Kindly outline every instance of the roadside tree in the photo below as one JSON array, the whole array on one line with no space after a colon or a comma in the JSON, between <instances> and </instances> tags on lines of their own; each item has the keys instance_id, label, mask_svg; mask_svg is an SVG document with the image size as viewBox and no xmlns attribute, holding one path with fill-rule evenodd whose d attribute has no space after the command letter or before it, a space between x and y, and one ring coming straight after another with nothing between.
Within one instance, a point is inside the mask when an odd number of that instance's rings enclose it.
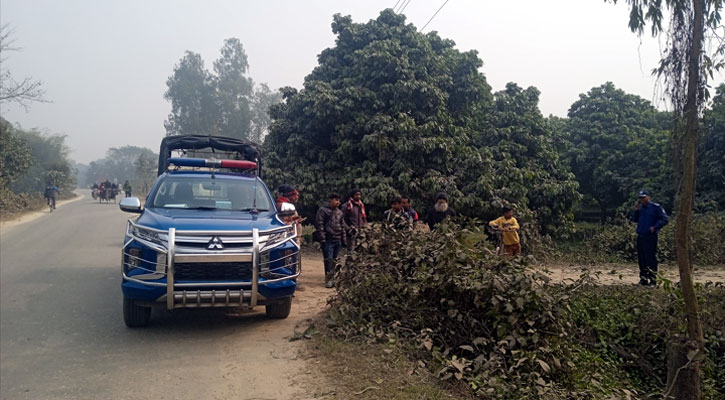
<instances>
[{"instance_id":1,"label":"roadside tree","mask_svg":"<svg viewBox=\"0 0 725 400\"><path fill-rule=\"evenodd\" d=\"M14 133L14 128L5 118L0 118L0 187L6 188L10 184L14 182L20 177L32 166L33 162L32 155L24 140L18 137Z\"/></svg>"},{"instance_id":2,"label":"roadside tree","mask_svg":"<svg viewBox=\"0 0 725 400\"><path fill-rule=\"evenodd\" d=\"M280 93L271 91L266 84L260 84L256 90L252 78L247 76L249 68L248 58L241 42L236 38L230 38L225 40L220 52L220 56L213 64L213 73L207 70L200 55L189 50L175 67L173 75L168 78L164 98L171 103L172 110L164 124L168 135L196 134L209 135L218 135L250 140L260 144L267 131L270 121L268 114L270 106L279 102L281 98Z\"/></svg>"},{"instance_id":3,"label":"roadside tree","mask_svg":"<svg viewBox=\"0 0 725 400\"><path fill-rule=\"evenodd\" d=\"M538 92L535 88L521 89L512 84L494 98L486 79L479 71L482 62L475 51L460 52L453 41L439 37L435 32L421 35L412 24L405 24L405 16L384 9L376 20L355 24L349 16L334 15L332 29L337 38L335 46L321 51L318 65L305 79L303 89L283 88L284 103L271 107L272 124L265 143L269 181L273 184L294 182L303 194L301 205L309 211L331 190L346 192L354 187L362 188L374 218L395 195L406 194L423 211L441 189L449 193L454 207L463 214L483 218L493 217L502 205L515 205L520 212L532 216L530 205L562 202L562 209L551 209L539 221L545 228L569 219L571 202L577 195L574 178L559 168L556 154L544 138L550 132L537 108ZM515 117L520 110L526 115Z\"/></svg>"},{"instance_id":4,"label":"roadside tree","mask_svg":"<svg viewBox=\"0 0 725 400\"><path fill-rule=\"evenodd\" d=\"M660 129L657 110L646 100L618 89L610 81L600 86L593 88L586 94L580 95L580 99L571 105L568 115L569 164L579 183L580 191L598 204L602 223L614 216L615 209L631 199L632 194L643 187L653 190L668 158L668 132Z\"/></svg>"},{"instance_id":5,"label":"roadside tree","mask_svg":"<svg viewBox=\"0 0 725 400\"><path fill-rule=\"evenodd\" d=\"M680 399L701 399L700 377L701 361L705 355L704 337L692 275L691 232L692 215L695 202L696 155L701 113L705 107L707 81L715 71L725 67L725 42L721 36L723 2L719 0L681 0L653 1L627 0L630 10L629 28L641 36L648 23L653 37L665 32L667 39L659 65L653 72L664 81L666 99L674 109L673 145L675 166L674 182L677 189L676 206L676 250L687 325L687 340L673 346L665 396ZM666 30L661 26L665 16L669 17L670 26Z\"/></svg>"},{"instance_id":6,"label":"roadside tree","mask_svg":"<svg viewBox=\"0 0 725 400\"><path fill-rule=\"evenodd\" d=\"M167 83L168 88L163 97L171 103L172 110L164 124L168 135L199 134L218 134L218 124L219 108L216 100L214 79L205 68L202 58L199 54L187 51L185 55L175 67L173 75L168 78Z\"/></svg>"}]
</instances>

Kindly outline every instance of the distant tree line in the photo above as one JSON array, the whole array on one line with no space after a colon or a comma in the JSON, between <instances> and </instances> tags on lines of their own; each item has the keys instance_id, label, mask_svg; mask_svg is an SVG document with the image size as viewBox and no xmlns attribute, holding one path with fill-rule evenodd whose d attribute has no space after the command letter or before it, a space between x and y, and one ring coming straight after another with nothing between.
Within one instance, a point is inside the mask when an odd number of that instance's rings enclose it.
<instances>
[{"instance_id":1,"label":"distant tree line","mask_svg":"<svg viewBox=\"0 0 725 400\"><path fill-rule=\"evenodd\" d=\"M128 180L134 189L134 193L147 194L156 177L156 168L158 160L158 154L147 148L128 145L130 146L114 147L107 150L106 157L90 162L85 169L85 173L83 179L83 186L87 187L95 183L99 183L107 180L121 184Z\"/></svg>"}]
</instances>

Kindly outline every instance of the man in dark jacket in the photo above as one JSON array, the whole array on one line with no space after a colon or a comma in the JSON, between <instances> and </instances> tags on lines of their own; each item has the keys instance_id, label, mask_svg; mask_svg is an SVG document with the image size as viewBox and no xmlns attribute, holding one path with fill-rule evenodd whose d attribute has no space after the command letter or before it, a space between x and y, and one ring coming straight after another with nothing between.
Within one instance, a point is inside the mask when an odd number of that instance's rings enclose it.
<instances>
[{"instance_id":1,"label":"man in dark jacket","mask_svg":"<svg viewBox=\"0 0 725 400\"><path fill-rule=\"evenodd\" d=\"M347 201L343 204L342 208L345 224L349 230L348 235L348 251L353 250L356 244L356 237L360 229L366 226L367 222L367 217L364 203L362 201L362 194L360 189L353 189L350 193Z\"/></svg>"},{"instance_id":2,"label":"man in dark jacket","mask_svg":"<svg viewBox=\"0 0 725 400\"><path fill-rule=\"evenodd\" d=\"M320 242L323 254L325 274L325 287L330 288L334 287L334 276L335 268L339 251L346 239L346 229L342 211L340 209L340 196L334 193L329 196L329 201L318 209L315 220L315 234Z\"/></svg>"},{"instance_id":3,"label":"man in dark jacket","mask_svg":"<svg viewBox=\"0 0 725 400\"><path fill-rule=\"evenodd\" d=\"M668 217L664 209L658 204L650 201L649 191L643 190L639 192L638 201L635 206L631 219L632 221L637 223L636 234L637 232L637 246L638 260L640 272L640 279L639 284L645 286L656 286L656 276L658 268L658 262L656 256L658 237L658 231L668 223Z\"/></svg>"},{"instance_id":4,"label":"man in dark jacket","mask_svg":"<svg viewBox=\"0 0 725 400\"><path fill-rule=\"evenodd\" d=\"M436 198L436 202L433 207L429 210L428 215L428 224L431 230L439 223L443 221L446 217L455 217L457 214L455 210L449 206L449 199L448 195L444 192L439 192Z\"/></svg>"}]
</instances>

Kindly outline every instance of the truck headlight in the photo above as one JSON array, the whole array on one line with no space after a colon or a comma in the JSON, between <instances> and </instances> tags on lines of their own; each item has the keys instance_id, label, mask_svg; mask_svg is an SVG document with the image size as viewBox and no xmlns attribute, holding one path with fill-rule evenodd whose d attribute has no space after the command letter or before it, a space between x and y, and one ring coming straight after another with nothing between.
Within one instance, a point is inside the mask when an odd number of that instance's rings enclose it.
<instances>
[{"instance_id":1,"label":"truck headlight","mask_svg":"<svg viewBox=\"0 0 725 400\"><path fill-rule=\"evenodd\" d=\"M129 223L128 228L128 234L138 239L150 242L156 244L160 245L164 245L168 239L168 235L164 234L159 234L158 232L135 225Z\"/></svg>"},{"instance_id":2,"label":"truck headlight","mask_svg":"<svg viewBox=\"0 0 725 400\"><path fill-rule=\"evenodd\" d=\"M267 239L263 248L267 249L275 247L291 237L295 236L293 230L287 230L282 232L273 233L267 236Z\"/></svg>"}]
</instances>

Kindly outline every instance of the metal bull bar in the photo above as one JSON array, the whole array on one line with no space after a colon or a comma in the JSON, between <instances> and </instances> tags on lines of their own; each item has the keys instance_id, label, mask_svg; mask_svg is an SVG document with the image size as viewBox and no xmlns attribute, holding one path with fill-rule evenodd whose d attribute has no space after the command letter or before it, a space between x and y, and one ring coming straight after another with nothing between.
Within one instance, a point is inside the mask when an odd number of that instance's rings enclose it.
<instances>
[{"instance_id":1,"label":"metal bull bar","mask_svg":"<svg viewBox=\"0 0 725 400\"><path fill-rule=\"evenodd\" d=\"M297 278L302 270L299 262L292 275L276 274L271 278L260 281L261 254L289 241L297 246L297 251L292 254L264 263L268 269L272 262L281 262L290 257L299 256L298 232L296 224L285 226L264 231L254 228L251 232L251 250L231 250L207 251L179 246L189 240L200 244L208 236L232 237L235 243L249 243L250 231L178 231L174 228L164 231L143 227L129 221L132 226L168 235L166 246L154 246L158 251L165 250L167 263L166 276L166 283L150 281L124 275L124 279L145 285L156 286L166 286L166 307L170 310L177 308L194 307L255 306L267 299L261 298L258 292L259 286ZM175 266L177 262L215 262L240 261L243 260L252 261L252 281L190 282L175 283ZM282 239L269 239L280 234L288 234ZM153 244L142 238L139 240L147 245ZM284 267L279 267L272 270L277 270ZM134 236L135 241L140 239Z\"/></svg>"},{"instance_id":2,"label":"metal bull bar","mask_svg":"<svg viewBox=\"0 0 725 400\"><path fill-rule=\"evenodd\" d=\"M232 282L192 283L180 284L174 282L175 272L175 261L178 256L176 242L178 236L185 235L197 236L202 235L229 235L230 231L178 231L174 228L170 228L168 232L168 258L167 289L166 300L168 309L180 308L192 306L230 306L230 301L236 304L242 305L249 299L248 307L255 307L259 301L258 286L276 282L297 278L301 272L299 266L294 274L279 278L260 281L260 258L263 250L269 250L267 241L260 242L260 230L255 227L252 231L252 250L251 254L252 268L252 277L251 282ZM277 243L269 243L276 247L290 240L296 244L297 230L296 224L269 230L263 232L267 239L273 234L292 231L292 235ZM237 290L214 290L201 292L197 290L177 292L176 289L185 286L219 288L234 286L248 287L248 293L245 289ZM202 300L210 301L202 304ZM218 298L219 302L215 303Z\"/></svg>"}]
</instances>

